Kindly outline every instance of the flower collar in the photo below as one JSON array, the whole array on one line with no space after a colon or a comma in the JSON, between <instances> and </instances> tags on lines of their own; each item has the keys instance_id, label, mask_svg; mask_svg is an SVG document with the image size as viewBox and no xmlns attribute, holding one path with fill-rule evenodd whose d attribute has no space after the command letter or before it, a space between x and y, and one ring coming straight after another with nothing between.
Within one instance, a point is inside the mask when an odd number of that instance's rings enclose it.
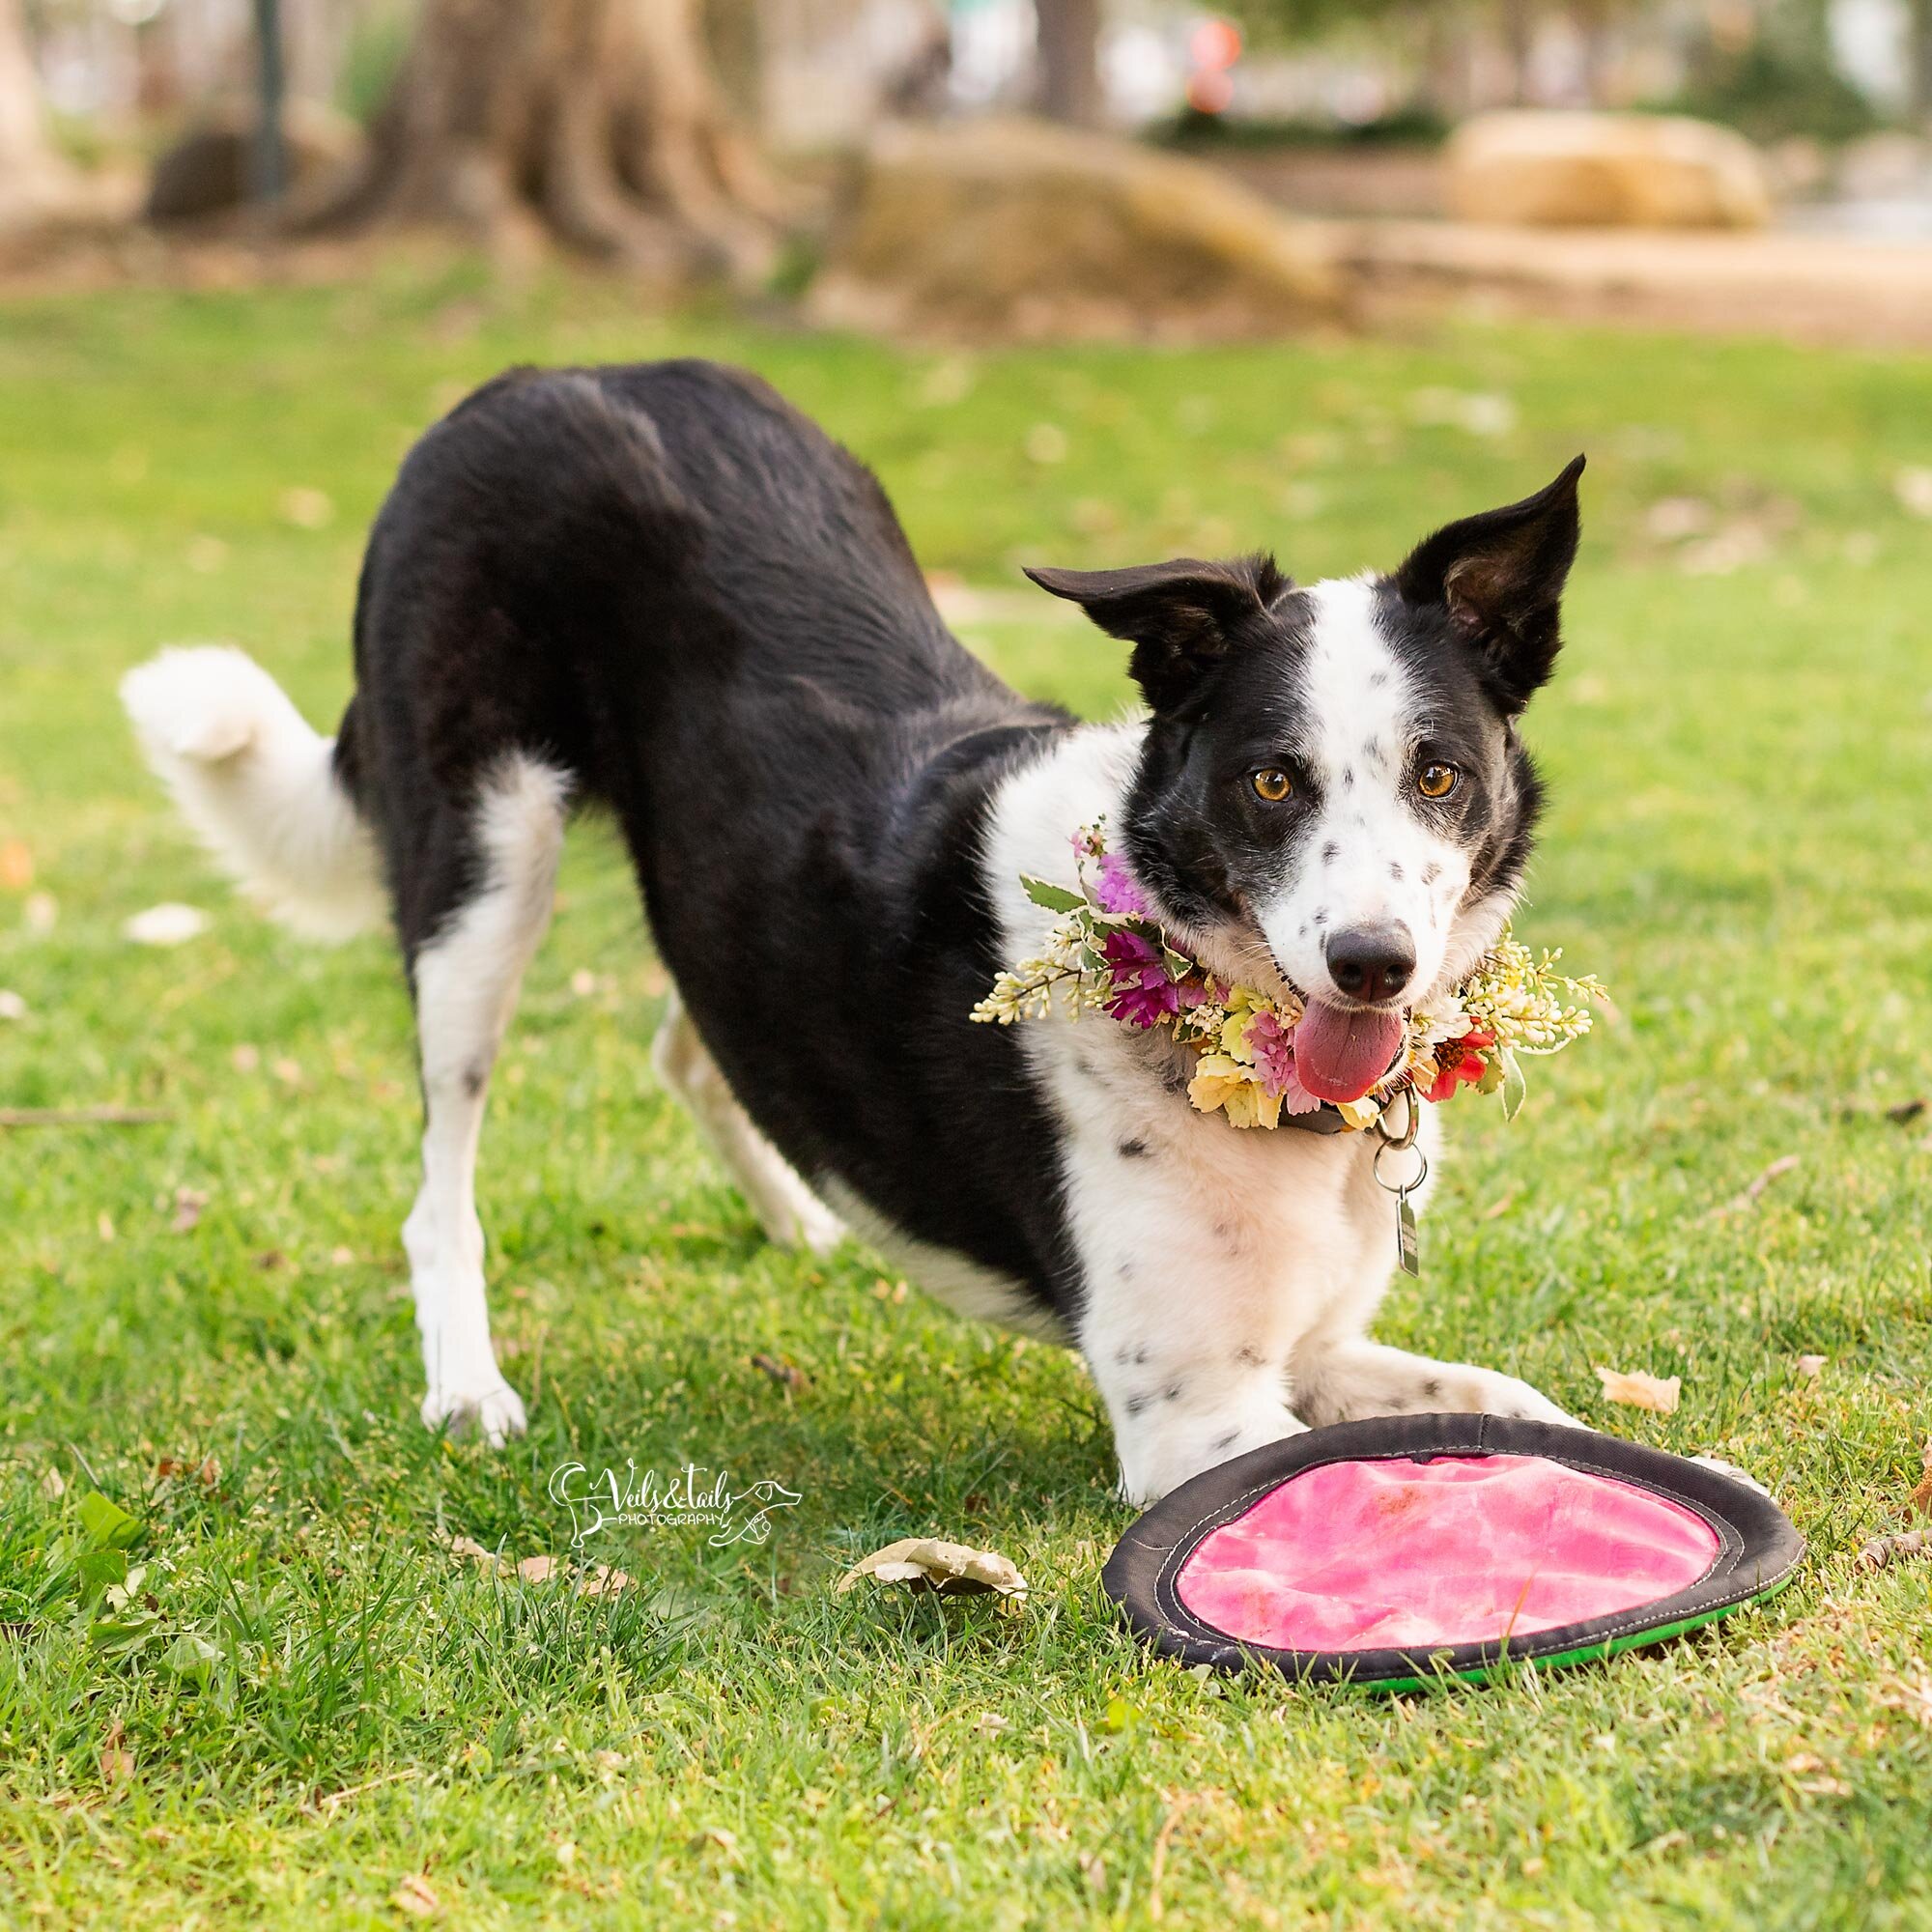
<instances>
[{"instance_id":1,"label":"flower collar","mask_svg":"<svg viewBox=\"0 0 1932 1932\"><path fill-rule=\"evenodd\" d=\"M1164 1032L1195 1059L1187 1093L1195 1108L1246 1129L1337 1118L1343 1131L1371 1127L1397 1094L1406 1091L1439 1104L1466 1086L1501 1094L1505 1117L1514 1117L1525 1091L1520 1058L1555 1052L1591 1029L1590 1002L1605 997L1595 977L1571 979L1555 971L1560 952L1534 957L1507 929L1450 995L1409 1012L1401 1050L1383 1079L1363 1097L1328 1108L1301 1085L1294 1065L1294 1031L1304 1012L1299 1000L1228 983L1173 944L1122 856L1108 847L1102 820L1073 835L1074 888L1021 875L1029 899L1057 916L1040 953L1001 974L971 1014L976 1021L1003 1024L1045 1015L1059 997L1070 1019L1096 1009L1137 1033Z\"/></svg>"}]
</instances>

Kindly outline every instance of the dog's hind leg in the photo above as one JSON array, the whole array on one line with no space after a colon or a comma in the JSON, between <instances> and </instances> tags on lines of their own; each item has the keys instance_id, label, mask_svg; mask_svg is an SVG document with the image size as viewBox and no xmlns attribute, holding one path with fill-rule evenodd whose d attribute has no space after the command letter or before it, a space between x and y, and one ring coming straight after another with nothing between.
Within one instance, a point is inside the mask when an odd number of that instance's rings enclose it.
<instances>
[{"instance_id":1,"label":"dog's hind leg","mask_svg":"<svg viewBox=\"0 0 1932 1932\"><path fill-rule=\"evenodd\" d=\"M738 1184L771 1239L781 1245L802 1246L820 1254L829 1253L844 1236L844 1227L753 1124L706 1048L674 990L653 1046L652 1063L663 1085L682 1101Z\"/></svg>"},{"instance_id":2,"label":"dog's hind leg","mask_svg":"<svg viewBox=\"0 0 1932 1932\"><path fill-rule=\"evenodd\" d=\"M474 1200L474 1171L491 1070L525 970L549 922L564 828L567 781L556 770L521 755L497 766L479 789L455 864L444 842L437 870L452 881L445 908L406 908L406 930L416 1007L425 1117L422 1187L404 1228L428 1385L421 1415L429 1427L476 1428L494 1445L526 1427L523 1404L498 1371L491 1341L483 1269L484 1240ZM408 936L412 911L414 923L435 920L420 944Z\"/></svg>"}]
</instances>

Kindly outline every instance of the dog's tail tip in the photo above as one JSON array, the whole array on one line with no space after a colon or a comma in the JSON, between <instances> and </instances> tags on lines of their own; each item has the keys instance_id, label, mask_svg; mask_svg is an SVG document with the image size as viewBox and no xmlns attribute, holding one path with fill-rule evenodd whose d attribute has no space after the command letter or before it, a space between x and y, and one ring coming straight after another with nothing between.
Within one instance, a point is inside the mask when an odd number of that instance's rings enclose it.
<instances>
[{"instance_id":1,"label":"dog's tail tip","mask_svg":"<svg viewBox=\"0 0 1932 1932\"><path fill-rule=\"evenodd\" d=\"M268 671L233 645L206 644L170 647L126 673L119 691L147 761L167 786L190 826L221 865L270 914L306 936L327 940L344 939L379 921L384 906L374 842L342 781L333 741L314 731Z\"/></svg>"}]
</instances>

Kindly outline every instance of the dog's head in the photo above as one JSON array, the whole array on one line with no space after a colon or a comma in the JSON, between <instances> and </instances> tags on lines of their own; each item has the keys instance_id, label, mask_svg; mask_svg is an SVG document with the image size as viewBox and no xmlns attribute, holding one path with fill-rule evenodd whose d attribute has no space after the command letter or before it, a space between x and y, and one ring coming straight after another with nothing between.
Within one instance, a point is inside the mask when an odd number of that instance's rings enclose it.
<instances>
[{"instance_id":1,"label":"dog's head","mask_svg":"<svg viewBox=\"0 0 1932 1932\"><path fill-rule=\"evenodd\" d=\"M1121 833L1133 867L1167 920L1214 972L1255 985L1282 980L1310 1003L1296 1043L1303 1083L1325 1099L1357 1098L1393 1058L1403 1010L1453 985L1492 943L1521 880L1541 792L1516 725L1532 694L1549 677L1559 646L1559 600L1577 544L1579 458L1543 491L1518 503L1452 524L1421 543L1396 573L1294 587L1264 555L1218 562L1188 559L1119 571L1030 571L1041 587L1080 603L1100 628L1134 644L1131 668L1154 714Z\"/></svg>"}]
</instances>

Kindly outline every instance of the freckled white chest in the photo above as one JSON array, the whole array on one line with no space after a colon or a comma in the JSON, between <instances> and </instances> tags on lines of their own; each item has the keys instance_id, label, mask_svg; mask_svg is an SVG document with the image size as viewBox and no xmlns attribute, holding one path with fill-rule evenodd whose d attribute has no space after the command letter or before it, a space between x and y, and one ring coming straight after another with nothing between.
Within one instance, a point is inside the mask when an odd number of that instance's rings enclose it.
<instances>
[{"instance_id":1,"label":"freckled white chest","mask_svg":"<svg viewBox=\"0 0 1932 1932\"><path fill-rule=\"evenodd\" d=\"M1100 1012L1070 1019L1058 1007L1049 1017L1020 1022L1022 1047L1063 1127L1062 1184L1088 1291L1078 1339L1091 1359L1143 1348L1169 1364L1234 1346L1282 1363L1305 1336L1373 1303L1394 1259L1394 1203L1372 1179L1373 1148L1364 1136L1236 1127L1194 1110L1183 1092L1188 1058L1159 1036L1138 1035ZM1077 731L1047 759L1017 776L1000 794L989 833L985 870L1009 958L1037 952L1051 920L1018 886L1020 873L1061 879L1071 871L1070 834L1101 817L1118 824L1144 729L1133 724Z\"/></svg>"}]
</instances>

